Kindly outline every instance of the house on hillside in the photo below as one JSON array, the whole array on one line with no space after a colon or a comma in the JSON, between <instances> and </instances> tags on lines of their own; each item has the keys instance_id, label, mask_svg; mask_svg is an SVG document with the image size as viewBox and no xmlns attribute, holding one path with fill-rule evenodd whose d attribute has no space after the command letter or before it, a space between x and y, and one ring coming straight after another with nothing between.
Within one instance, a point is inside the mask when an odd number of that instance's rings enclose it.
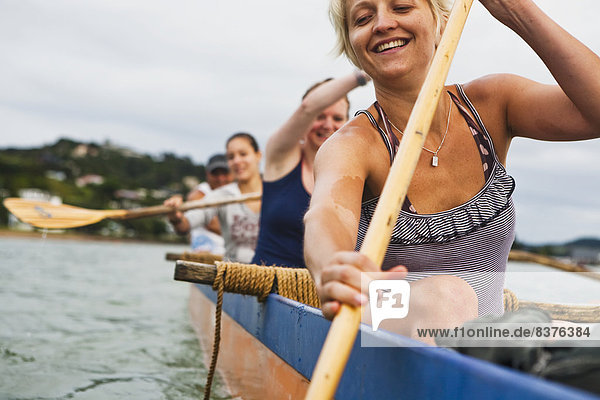
<instances>
[{"instance_id":1,"label":"house on hillside","mask_svg":"<svg viewBox=\"0 0 600 400\"><path fill-rule=\"evenodd\" d=\"M87 156L91 156L95 157L98 156L98 150L95 146L91 146L81 143L83 144L78 144L73 150L70 155L74 158L82 158Z\"/></svg>"},{"instance_id":2,"label":"house on hillside","mask_svg":"<svg viewBox=\"0 0 600 400\"><path fill-rule=\"evenodd\" d=\"M91 184L98 185L102 185L100 184L104 183L104 179L102 176L94 174L89 174L80 177L76 179L76 186L80 187L84 187Z\"/></svg>"},{"instance_id":3,"label":"house on hillside","mask_svg":"<svg viewBox=\"0 0 600 400\"><path fill-rule=\"evenodd\" d=\"M571 257L572 261L581 264L600 264L600 248L589 247L585 246L574 246L571 250Z\"/></svg>"},{"instance_id":4,"label":"house on hillside","mask_svg":"<svg viewBox=\"0 0 600 400\"><path fill-rule=\"evenodd\" d=\"M45 172L45 175L47 178L59 181L64 181L67 177L65 173L66 172L60 171L49 170Z\"/></svg>"}]
</instances>

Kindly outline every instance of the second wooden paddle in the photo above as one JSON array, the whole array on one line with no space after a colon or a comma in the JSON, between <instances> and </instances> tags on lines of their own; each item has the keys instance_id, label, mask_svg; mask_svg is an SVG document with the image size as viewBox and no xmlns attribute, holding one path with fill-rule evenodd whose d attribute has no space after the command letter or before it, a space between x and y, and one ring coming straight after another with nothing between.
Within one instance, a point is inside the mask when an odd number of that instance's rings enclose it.
<instances>
[{"instance_id":1,"label":"second wooden paddle","mask_svg":"<svg viewBox=\"0 0 600 400\"><path fill-rule=\"evenodd\" d=\"M16 217L20 220L39 228L60 229L78 227L93 224L105 219L130 219L167 214L175 210L171 207L161 206L148 207L126 210L103 210L87 209L63 204L57 205L48 202L29 200L18 198L6 198L2 204ZM249 193L240 196L211 200L202 199L183 203L177 210L185 211L197 208L205 208L261 199L261 193Z\"/></svg>"}]
</instances>

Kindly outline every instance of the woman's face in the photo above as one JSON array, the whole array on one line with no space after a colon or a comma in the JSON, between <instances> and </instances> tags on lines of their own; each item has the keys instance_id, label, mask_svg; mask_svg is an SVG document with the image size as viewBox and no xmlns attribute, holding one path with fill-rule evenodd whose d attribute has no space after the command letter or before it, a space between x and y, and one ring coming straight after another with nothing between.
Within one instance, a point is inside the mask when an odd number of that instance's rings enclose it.
<instances>
[{"instance_id":1,"label":"woman's face","mask_svg":"<svg viewBox=\"0 0 600 400\"><path fill-rule=\"evenodd\" d=\"M307 135L306 140L307 145L315 146L318 149L324 142L327 139L347 121L348 110L349 106L346 99L341 99L324 110L314 121L311 129Z\"/></svg>"},{"instance_id":2,"label":"woman's face","mask_svg":"<svg viewBox=\"0 0 600 400\"><path fill-rule=\"evenodd\" d=\"M427 0L346 0L346 13L348 20L348 31L350 42L360 64L366 73L370 75L375 82L389 82L390 78L397 78L399 74L409 74L411 78L420 78L419 75L425 76L434 54L436 46L439 40L436 23L432 10Z\"/></svg>"},{"instance_id":3,"label":"woman's face","mask_svg":"<svg viewBox=\"0 0 600 400\"><path fill-rule=\"evenodd\" d=\"M260 174L259 166L261 157L261 153L254 150L248 139L241 137L232 139L227 143L226 154L230 171L233 173L234 180L241 182L245 182Z\"/></svg>"}]
</instances>

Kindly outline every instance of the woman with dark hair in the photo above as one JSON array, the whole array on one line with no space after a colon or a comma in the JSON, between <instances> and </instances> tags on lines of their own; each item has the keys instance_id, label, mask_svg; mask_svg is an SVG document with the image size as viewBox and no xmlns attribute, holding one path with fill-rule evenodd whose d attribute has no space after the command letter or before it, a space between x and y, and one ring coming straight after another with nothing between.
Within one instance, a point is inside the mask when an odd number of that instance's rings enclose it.
<instances>
[{"instance_id":1,"label":"woman with dark hair","mask_svg":"<svg viewBox=\"0 0 600 400\"><path fill-rule=\"evenodd\" d=\"M270 137L265 150L264 188L259 237L253 263L257 264L293 267L304 267L303 248L304 227L303 222L304 213L308 207L314 184L313 167L315 156L320 146L338 129L348 120L349 104L347 93L359 86L366 84L369 79L367 75L360 71L337 79L329 78L310 87L304 95L301 104L284 124Z\"/></svg>"},{"instance_id":2,"label":"woman with dark hair","mask_svg":"<svg viewBox=\"0 0 600 400\"><path fill-rule=\"evenodd\" d=\"M191 210L184 213L179 211L169 214L169 220L178 233L185 234L189 232L191 228L208 223L217 215L225 243L225 252L224 259L237 262L249 263L253 257L257 239L261 200L256 200L243 203L230 204L213 208ZM260 170L261 153L254 137L247 133L236 133L229 138L226 143L226 156L229 168L233 175L234 182L216 189L204 198L208 201L214 199L220 199L237 196L248 193L260 193L262 189ZM177 207L183 202L181 196L174 196L163 203L168 206Z\"/></svg>"}]
</instances>

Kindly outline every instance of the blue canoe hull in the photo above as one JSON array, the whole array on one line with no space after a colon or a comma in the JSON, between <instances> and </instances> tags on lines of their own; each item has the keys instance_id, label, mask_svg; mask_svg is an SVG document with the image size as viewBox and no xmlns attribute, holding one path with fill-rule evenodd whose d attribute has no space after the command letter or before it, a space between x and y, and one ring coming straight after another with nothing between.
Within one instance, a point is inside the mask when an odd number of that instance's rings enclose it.
<instances>
[{"instance_id":1,"label":"blue canoe hull","mask_svg":"<svg viewBox=\"0 0 600 400\"><path fill-rule=\"evenodd\" d=\"M459 354L448 349L428 347L361 347L359 334L336 394L336 399L483 399L561 399L600 399L598 396ZM277 359L294 370L300 383L289 384L295 387L285 396L279 394L262 398L302 398L298 385L306 385L311 376L330 325L321 315L319 310L274 294L270 295L265 303L260 303L252 296L225 293L222 310L250 337L257 341ZM213 304L216 300L216 294L208 285L193 285L192 291L198 290ZM398 335L382 334L377 337L395 344L410 345L411 341ZM265 377L263 396L268 393L273 378ZM239 363L244 356L255 357L248 352L236 350ZM232 350L222 346L221 354ZM374 335L369 329L362 334ZM191 302L197 302L192 295Z\"/></svg>"}]
</instances>

